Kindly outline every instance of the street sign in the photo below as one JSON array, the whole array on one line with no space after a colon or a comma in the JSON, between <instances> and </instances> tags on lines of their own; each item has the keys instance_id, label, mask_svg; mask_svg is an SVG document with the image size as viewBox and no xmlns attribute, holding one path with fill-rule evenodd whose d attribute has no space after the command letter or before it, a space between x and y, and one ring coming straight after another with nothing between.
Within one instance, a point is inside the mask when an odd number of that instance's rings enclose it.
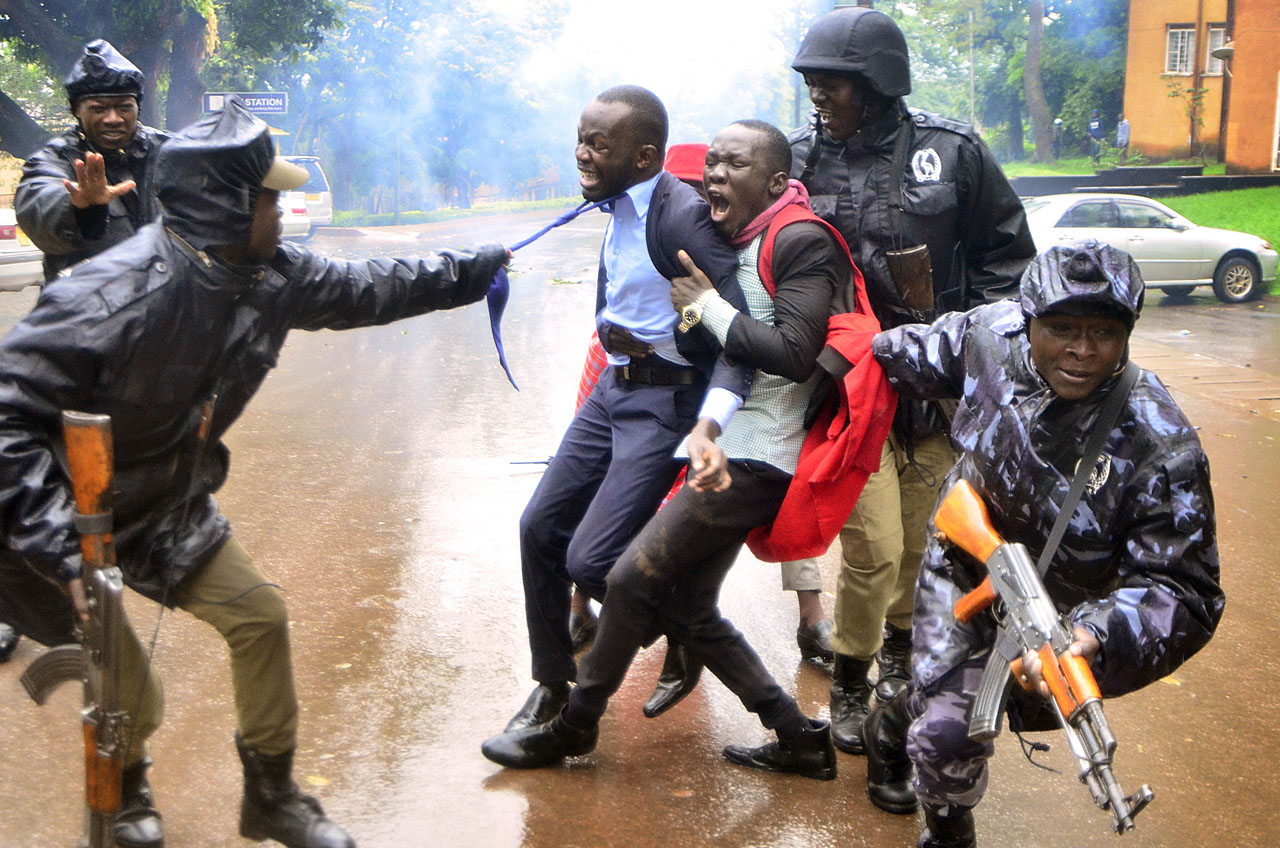
<instances>
[{"instance_id":1,"label":"street sign","mask_svg":"<svg viewBox=\"0 0 1280 848\"><path fill-rule=\"evenodd\" d=\"M242 100L249 111L256 114L288 114L288 92L238 92L233 95L238 97ZM203 112L219 112L224 107L226 100L234 93L214 93L210 92L203 95Z\"/></svg>"}]
</instances>

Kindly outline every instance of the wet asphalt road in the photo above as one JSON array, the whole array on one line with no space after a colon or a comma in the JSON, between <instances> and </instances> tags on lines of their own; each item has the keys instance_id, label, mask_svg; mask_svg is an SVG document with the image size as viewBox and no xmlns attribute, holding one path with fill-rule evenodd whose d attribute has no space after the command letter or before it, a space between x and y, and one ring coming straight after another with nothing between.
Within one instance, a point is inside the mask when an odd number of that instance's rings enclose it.
<instances>
[{"instance_id":1,"label":"wet asphalt road","mask_svg":"<svg viewBox=\"0 0 1280 848\"><path fill-rule=\"evenodd\" d=\"M593 310L595 265L603 217L595 213L521 251L504 329L509 359L522 391L511 390L495 360L484 307L425 316L378 329L293 334L272 377L229 437L234 470L219 500L246 548L287 591L302 715L297 777L364 848L447 845L468 848L600 846L913 846L919 821L878 812L864 797L864 760L840 754L840 778L829 783L751 772L721 760L723 745L768 738L750 714L713 678L664 717L646 721L639 712L661 665L660 651L643 652L603 722L598 750L561 768L510 773L482 759L479 742L500 729L530 689L515 527L541 467L511 463L550 455L570 417ZM1114 769L1127 792L1149 782L1157 799L1120 843L1073 777L1031 767L1008 736L998 741L990 789L976 816L984 846L1270 846L1280 834L1276 633L1280 591L1273 553L1280 546L1277 447L1280 426L1280 301L1225 308L1208 294L1171 299L1152 292L1132 345L1136 360L1161 374L1200 431L1213 465L1228 608L1215 641L1172 677L1106 707L1120 744ZM235 835L240 781L225 651L215 633L179 611L162 617L155 657L168 697L165 724L153 739L153 783L171 845L228 848L250 844ZM78 693L67 686L43 709L28 702L16 678L40 649L27 641L0 671L0 847L73 846L81 823ZM780 592L776 568L744 557L724 587L723 607L809 714L825 715L828 677L798 657L795 600ZM314 248L345 256L399 254L490 239L513 243L553 217L544 213L373 231L364 238L318 236ZM34 301L33 290L0 296L0 326L9 327ZM156 625L156 606L130 596L129 611L145 642ZM1070 768L1055 736L1046 763ZM823 560L828 587L834 587L835 557Z\"/></svg>"}]
</instances>

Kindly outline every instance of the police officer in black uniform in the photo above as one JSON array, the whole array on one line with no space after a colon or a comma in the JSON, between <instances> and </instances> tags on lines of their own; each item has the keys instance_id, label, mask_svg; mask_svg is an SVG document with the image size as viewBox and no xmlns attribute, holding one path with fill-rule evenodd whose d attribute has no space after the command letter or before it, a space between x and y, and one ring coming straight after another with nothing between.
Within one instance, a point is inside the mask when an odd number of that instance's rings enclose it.
<instances>
[{"instance_id":1,"label":"police officer in black uniform","mask_svg":"<svg viewBox=\"0 0 1280 848\"><path fill-rule=\"evenodd\" d=\"M815 212L841 230L863 275L873 309L884 328L931 319L936 313L965 309L1016 293L1019 277L1036 253L1022 206L992 154L971 126L908 108L903 98L911 89L907 45L900 28L883 12L861 7L839 9L820 18L806 34L792 67L803 75L815 109L813 125L792 132L793 175L806 185ZM873 656L879 661L878 698L888 699L910 680L909 661L913 589L924 547L925 526L943 476L955 460L947 438L946 409L934 402L902 401L878 472L869 480L841 536L843 554L836 599L831 714L833 741L845 752L862 754L861 725L872 689L868 677Z\"/></svg>"},{"instance_id":2,"label":"police officer in black uniform","mask_svg":"<svg viewBox=\"0 0 1280 848\"><path fill-rule=\"evenodd\" d=\"M27 160L14 198L17 222L44 254L45 280L52 280L59 272L129 238L134 232L157 217L158 208L150 190L149 161L168 133L140 124L137 116L143 96L144 76L139 69L105 40L90 41L63 84L76 124L51 140Z\"/></svg>"}]
</instances>

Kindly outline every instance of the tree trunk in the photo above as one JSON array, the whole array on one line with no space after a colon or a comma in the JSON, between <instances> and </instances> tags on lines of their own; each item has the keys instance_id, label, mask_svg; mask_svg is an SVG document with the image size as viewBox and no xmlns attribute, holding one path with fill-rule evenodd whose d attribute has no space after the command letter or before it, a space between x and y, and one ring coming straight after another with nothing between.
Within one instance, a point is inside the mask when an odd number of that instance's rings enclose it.
<instances>
[{"instance_id":1,"label":"tree trunk","mask_svg":"<svg viewBox=\"0 0 1280 848\"><path fill-rule=\"evenodd\" d=\"M125 54L144 75L143 98L139 110L139 119L142 124L154 127L161 127L157 81L160 77L163 61L160 50L149 45Z\"/></svg>"},{"instance_id":2,"label":"tree trunk","mask_svg":"<svg viewBox=\"0 0 1280 848\"><path fill-rule=\"evenodd\" d=\"M1016 96L1011 96L1009 100L1009 109L1008 113L1009 129L1008 135L1009 143L1008 157L1012 161L1020 161L1025 157L1024 146L1024 133L1021 114L1021 103Z\"/></svg>"},{"instance_id":3,"label":"tree trunk","mask_svg":"<svg viewBox=\"0 0 1280 848\"><path fill-rule=\"evenodd\" d=\"M1024 83L1025 97L1031 117L1035 150L1032 161L1038 163L1053 163L1051 118L1041 79L1041 62L1045 5L1044 0L1029 0L1029 26L1024 73Z\"/></svg>"},{"instance_id":4,"label":"tree trunk","mask_svg":"<svg viewBox=\"0 0 1280 848\"><path fill-rule=\"evenodd\" d=\"M5 94L0 91L0 149L19 159L26 159L48 141L50 135L25 112L21 106Z\"/></svg>"},{"instance_id":5,"label":"tree trunk","mask_svg":"<svg viewBox=\"0 0 1280 848\"><path fill-rule=\"evenodd\" d=\"M173 32L168 98L166 106L166 126L174 130L185 127L199 119L205 88L198 75L205 56L205 36L208 24L207 20L193 10L187 8Z\"/></svg>"}]
</instances>

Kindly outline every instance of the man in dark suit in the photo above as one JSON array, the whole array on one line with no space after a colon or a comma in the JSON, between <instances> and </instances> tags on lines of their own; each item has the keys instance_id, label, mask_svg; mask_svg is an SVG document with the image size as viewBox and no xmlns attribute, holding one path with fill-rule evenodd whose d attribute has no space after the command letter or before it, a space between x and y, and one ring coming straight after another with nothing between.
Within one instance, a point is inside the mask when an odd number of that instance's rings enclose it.
<instances>
[{"instance_id":1,"label":"man in dark suit","mask_svg":"<svg viewBox=\"0 0 1280 848\"><path fill-rule=\"evenodd\" d=\"M602 92L581 114L575 154L583 197L602 202L612 217L604 239L599 270L596 324L610 364L576 415L522 517L520 527L522 570L535 690L505 728L508 732L550 721L566 703L576 669L569 629L570 593L575 584L597 600L603 599L606 575L627 544L654 513L679 471L674 449L692 427L709 384L740 404L749 391L752 370L726 361L719 344L703 326L677 334L678 317L670 301L670 279L686 274L676 254L684 249L706 273L726 300L745 312L745 303L735 281L736 254L715 232L706 202L691 188L663 169L668 115L654 93L636 86L619 86ZM729 400L723 413L726 421L736 406Z\"/></svg>"}]
</instances>

